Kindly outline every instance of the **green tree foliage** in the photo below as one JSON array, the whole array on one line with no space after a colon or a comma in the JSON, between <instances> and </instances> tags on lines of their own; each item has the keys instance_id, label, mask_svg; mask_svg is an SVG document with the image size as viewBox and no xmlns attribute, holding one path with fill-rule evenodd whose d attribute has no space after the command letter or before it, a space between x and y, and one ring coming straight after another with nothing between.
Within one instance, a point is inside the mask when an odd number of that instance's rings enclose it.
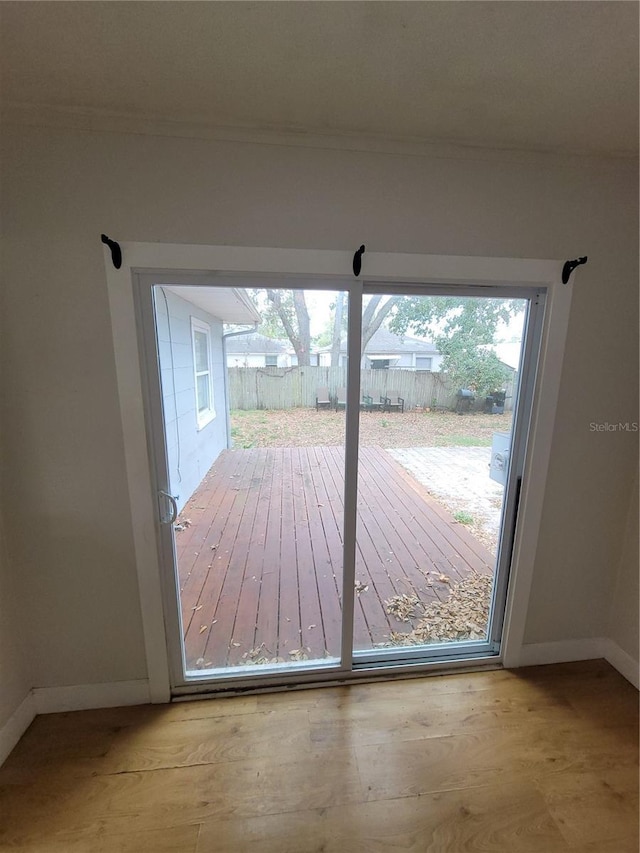
<instances>
[{"instance_id":1,"label":"green tree foliage","mask_svg":"<svg viewBox=\"0 0 640 853\"><path fill-rule=\"evenodd\" d=\"M474 389L478 395L484 395L503 388L510 372L489 346L495 342L496 331L500 321L507 322L519 311L517 304L509 300L485 298L463 298L444 296L424 297L405 297L397 302L395 312L389 325L396 334L405 334L408 330L432 340L443 357L442 369L458 387Z\"/></svg>"}]
</instances>

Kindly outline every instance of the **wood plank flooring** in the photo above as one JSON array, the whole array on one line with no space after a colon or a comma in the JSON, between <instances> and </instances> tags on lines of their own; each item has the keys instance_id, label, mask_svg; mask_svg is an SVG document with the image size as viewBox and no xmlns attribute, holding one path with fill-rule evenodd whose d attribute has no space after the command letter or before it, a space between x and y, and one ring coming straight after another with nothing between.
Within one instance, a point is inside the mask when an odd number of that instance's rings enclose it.
<instances>
[{"instance_id":1,"label":"wood plank flooring","mask_svg":"<svg viewBox=\"0 0 640 853\"><path fill-rule=\"evenodd\" d=\"M344 853L402 850L406 853L638 853L638 693L603 660L512 671L483 672L276 694L38 716L0 772L0 849L39 853Z\"/></svg>"},{"instance_id":2,"label":"wood plank flooring","mask_svg":"<svg viewBox=\"0 0 640 853\"><path fill-rule=\"evenodd\" d=\"M290 661L298 653L311 660L340 655L344 450L340 446L236 450L223 452L180 516L188 524L176 537L186 657L189 669L232 666L263 658ZM398 594L416 595L424 604L448 597L450 586L471 574L492 572L495 557L443 508L383 448L363 447L360 454L356 578L363 589L356 599L354 648L368 650L388 642L391 631L410 631L414 622L403 623L388 615L383 602Z\"/></svg>"}]
</instances>

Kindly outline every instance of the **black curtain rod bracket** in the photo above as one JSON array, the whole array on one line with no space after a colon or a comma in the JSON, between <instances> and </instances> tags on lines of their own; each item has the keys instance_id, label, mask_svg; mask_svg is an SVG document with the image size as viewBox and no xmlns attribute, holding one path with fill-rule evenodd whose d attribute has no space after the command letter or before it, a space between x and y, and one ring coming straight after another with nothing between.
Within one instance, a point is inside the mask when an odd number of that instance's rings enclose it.
<instances>
[{"instance_id":1,"label":"black curtain rod bracket","mask_svg":"<svg viewBox=\"0 0 640 853\"><path fill-rule=\"evenodd\" d=\"M575 268L581 265L586 264L588 260L587 256L585 256L580 258L566 261L563 267L562 274L562 280L563 284L567 284L572 273Z\"/></svg>"},{"instance_id":2,"label":"black curtain rod bracket","mask_svg":"<svg viewBox=\"0 0 640 853\"><path fill-rule=\"evenodd\" d=\"M105 234L101 234L101 242L109 247L111 254L113 264L116 269L120 269L122 264L122 251L120 246L117 242L110 239Z\"/></svg>"},{"instance_id":3,"label":"black curtain rod bracket","mask_svg":"<svg viewBox=\"0 0 640 853\"><path fill-rule=\"evenodd\" d=\"M365 252L365 246L363 243L355 253L353 257L353 272L356 277L360 275L362 263L362 256Z\"/></svg>"}]
</instances>

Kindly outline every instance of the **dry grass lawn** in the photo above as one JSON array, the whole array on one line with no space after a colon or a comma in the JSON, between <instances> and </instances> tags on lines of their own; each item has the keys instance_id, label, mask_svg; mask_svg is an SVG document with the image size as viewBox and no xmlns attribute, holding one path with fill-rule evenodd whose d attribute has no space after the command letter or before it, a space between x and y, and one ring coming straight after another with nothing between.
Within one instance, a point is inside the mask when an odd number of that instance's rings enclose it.
<instances>
[{"instance_id":1,"label":"dry grass lawn","mask_svg":"<svg viewBox=\"0 0 640 853\"><path fill-rule=\"evenodd\" d=\"M458 415L452 412L415 412L399 413L363 412L360 419L360 439L362 445L389 448L439 446L490 446L493 432L508 431L511 426L511 412L503 415L473 414ZM324 446L344 444L345 420L344 412L298 408L286 410L231 411L231 423L234 446L238 448L267 447Z\"/></svg>"}]
</instances>

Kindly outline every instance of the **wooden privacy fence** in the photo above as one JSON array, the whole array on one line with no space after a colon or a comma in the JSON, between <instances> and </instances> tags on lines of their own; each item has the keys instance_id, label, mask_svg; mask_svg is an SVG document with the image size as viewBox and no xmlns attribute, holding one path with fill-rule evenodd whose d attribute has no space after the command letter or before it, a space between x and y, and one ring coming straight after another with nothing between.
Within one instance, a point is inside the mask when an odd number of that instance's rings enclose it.
<instances>
[{"instance_id":1,"label":"wooden privacy fence","mask_svg":"<svg viewBox=\"0 0 640 853\"><path fill-rule=\"evenodd\" d=\"M335 397L337 389L346 387L346 367L305 366L288 368L256 368L232 367L228 369L230 408L244 410L267 409L286 409L298 407L315 407L317 388L328 387L331 396ZM413 408L417 406L451 408L455 405L457 388L453 388L441 374L423 371L363 369L361 373L361 391L377 400L393 391L405 399L405 408Z\"/></svg>"}]
</instances>

